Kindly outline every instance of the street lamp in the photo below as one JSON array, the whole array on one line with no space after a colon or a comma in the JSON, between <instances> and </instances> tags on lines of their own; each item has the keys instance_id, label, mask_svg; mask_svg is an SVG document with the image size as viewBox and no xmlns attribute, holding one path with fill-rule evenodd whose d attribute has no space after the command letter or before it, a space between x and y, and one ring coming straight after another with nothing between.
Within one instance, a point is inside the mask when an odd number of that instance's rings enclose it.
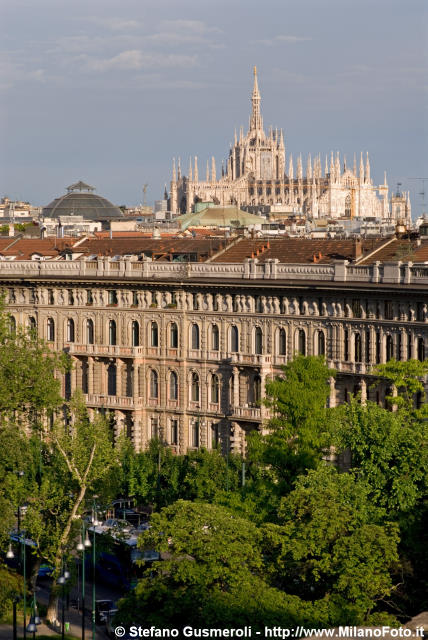
<instances>
[{"instance_id":1,"label":"street lamp","mask_svg":"<svg viewBox=\"0 0 428 640\"><path fill-rule=\"evenodd\" d=\"M82 611L81 626L82 640L85 640L85 550L90 548L92 546L87 531L85 531L85 525L83 521L82 526L82 533L81 531L79 542L77 546L77 551L82 553Z\"/></svg>"},{"instance_id":2,"label":"street lamp","mask_svg":"<svg viewBox=\"0 0 428 640\"><path fill-rule=\"evenodd\" d=\"M92 558L92 619L92 640L96 640L96 590L95 577L96 571L95 567L96 563L96 527L101 523L98 521L95 501L94 499L92 514L93 536L93 545L92 549L93 553ZM98 496L94 496L95 499Z\"/></svg>"},{"instance_id":3,"label":"street lamp","mask_svg":"<svg viewBox=\"0 0 428 640\"><path fill-rule=\"evenodd\" d=\"M62 610L61 633L61 640L64 640L65 624L65 585L67 581L70 576L70 574L66 569L61 576L57 579L57 584L61 585L62 589Z\"/></svg>"}]
</instances>

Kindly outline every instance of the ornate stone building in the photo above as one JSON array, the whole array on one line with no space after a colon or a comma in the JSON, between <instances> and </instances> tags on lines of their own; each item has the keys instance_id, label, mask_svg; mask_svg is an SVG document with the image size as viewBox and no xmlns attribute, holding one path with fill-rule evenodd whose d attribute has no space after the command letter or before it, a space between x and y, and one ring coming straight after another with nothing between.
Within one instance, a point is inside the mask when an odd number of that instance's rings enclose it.
<instances>
[{"instance_id":1,"label":"ornate stone building","mask_svg":"<svg viewBox=\"0 0 428 640\"><path fill-rule=\"evenodd\" d=\"M368 217L404 219L410 224L411 212L409 196L405 193L403 205L397 215L398 207L390 207L385 173L383 185L374 186L371 178L369 157L361 153L358 168L355 154L352 167L348 166L345 159L342 165L339 155L331 153L330 159L325 158L324 170L320 154L312 160L310 154L307 159L305 177L301 154L297 159L296 167L290 153L287 164L283 131L270 128L267 135L264 130L260 107L260 97L256 71L254 67L254 84L252 96L252 110L247 134L241 126L239 137L235 134L234 143L230 150L226 165L221 167L221 175L217 178L215 159L211 159L211 168L207 162L205 181L200 179L197 157L190 161L187 177L182 174L180 159L176 168L174 160L170 194L170 208L172 212L189 213L196 202L213 202L221 206L234 205L240 207L280 205L286 213L303 213L311 218Z\"/></svg>"},{"instance_id":2,"label":"ornate stone building","mask_svg":"<svg viewBox=\"0 0 428 640\"><path fill-rule=\"evenodd\" d=\"M296 353L325 355L330 366L338 370L338 379L331 381L330 405L347 400L351 394L361 391L362 396L382 403L385 389L380 385L372 389L371 365L391 359L425 358L428 330L428 291L427 242L419 246L397 238L366 243L280 239L274 241L241 239L202 262L177 262L115 255L117 249L106 250L112 257L88 255L73 259L73 254L51 260L0 260L0 282L5 291L12 322L36 328L53 349L67 351L74 365L62 382L65 398L80 387L90 411L109 412L117 433L124 430L138 450L144 448L152 437L158 436L179 453L201 446L244 452L246 431L262 427L268 411L261 403L266 380L277 373Z\"/></svg>"}]
</instances>

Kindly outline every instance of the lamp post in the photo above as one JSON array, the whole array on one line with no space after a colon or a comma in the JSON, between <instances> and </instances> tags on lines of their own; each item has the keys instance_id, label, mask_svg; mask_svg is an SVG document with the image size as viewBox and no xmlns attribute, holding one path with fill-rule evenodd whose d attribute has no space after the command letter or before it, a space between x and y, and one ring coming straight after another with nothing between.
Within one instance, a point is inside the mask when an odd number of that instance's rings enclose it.
<instances>
[{"instance_id":1,"label":"lamp post","mask_svg":"<svg viewBox=\"0 0 428 640\"><path fill-rule=\"evenodd\" d=\"M85 533L85 525L83 521L82 526L82 531L79 542L77 546L77 551L82 552L82 602L81 625L81 639L85 640L85 549L89 549L91 546L87 530Z\"/></svg>"},{"instance_id":2,"label":"lamp post","mask_svg":"<svg viewBox=\"0 0 428 640\"><path fill-rule=\"evenodd\" d=\"M92 562L92 640L96 640L96 585L95 581L96 567L96 528L99 524L97 516L96 506L94 500L93 507L93 514L92 518L93 530Z\"/></svg>"},{"instance_id":3,"label":"lamp post","mask_svg":"<svg viewBox=\"0 0 428 640\"><path fill-rule=\"evenodd\" d=\"M61 631L61 640L64 640L65 626L65 586L67 581L70 577L70 573L66 568L56 582L62 587L62 608Z\"/></svg>"}]
</instances>

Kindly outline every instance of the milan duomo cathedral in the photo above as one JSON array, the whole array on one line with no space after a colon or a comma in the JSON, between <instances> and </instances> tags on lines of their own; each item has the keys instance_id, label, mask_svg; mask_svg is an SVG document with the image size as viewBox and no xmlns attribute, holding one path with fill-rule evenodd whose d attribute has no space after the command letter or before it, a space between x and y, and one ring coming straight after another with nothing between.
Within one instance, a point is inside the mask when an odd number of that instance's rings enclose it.
<instances>
[{"instance_id":1,"label":"milan duomo cathedral","mask_svg":"<svg viewBox=\"0 0 428 640\"><path fill-rule=\"evenodd\" d=\"M210 202L222 206L235 206L242 208L272 207L287 214L303 214L309 218L334 218L371 217L400 220L411 223L411 212L409 196L401 193L391 199L391 209L388 197L388 187L385 173L383 185L375 186L371 180L369 155L360 154L358 170L355 154L352 168L347 166L345 158L342 166L338 152L325 159L324 171L320 154L313 159L308 155L304 177L301 154L295 165L291 153L288 158L288 174L286 170L286 152L283 131L271 127L267 136L264 130L260 107L261 98L258 86L256 67L254 70L254 85L251 99L252 108L247 135L241 126L239 139L235 131L235 143L231 146L226 166L222 164L220 176L217 180L215 158L211 159L211 168L207 162L205 181L200 179L197 158L190 160L187 176L183 175L179 159L177 168L174 159L169 208L174 213L189 213L197 202Z\"/></svg>"}]
</instances>

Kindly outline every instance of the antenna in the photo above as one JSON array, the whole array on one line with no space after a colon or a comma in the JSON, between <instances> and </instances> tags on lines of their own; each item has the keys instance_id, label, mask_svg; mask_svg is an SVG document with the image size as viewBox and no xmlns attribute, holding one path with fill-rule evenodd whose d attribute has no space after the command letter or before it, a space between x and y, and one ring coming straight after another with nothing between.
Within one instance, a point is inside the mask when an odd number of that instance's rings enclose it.
<instances>
[{"instance_id":1,"label":"antenna","mask_svg":"<svg viewBox=\"0 0 428 640\"><path fill-rule=\"evenodd\" d=\"M146 196L148 185L149 184L144 184L142 188L143 194L143 206L146 207Z\"/></svg>"}]
</instances>

